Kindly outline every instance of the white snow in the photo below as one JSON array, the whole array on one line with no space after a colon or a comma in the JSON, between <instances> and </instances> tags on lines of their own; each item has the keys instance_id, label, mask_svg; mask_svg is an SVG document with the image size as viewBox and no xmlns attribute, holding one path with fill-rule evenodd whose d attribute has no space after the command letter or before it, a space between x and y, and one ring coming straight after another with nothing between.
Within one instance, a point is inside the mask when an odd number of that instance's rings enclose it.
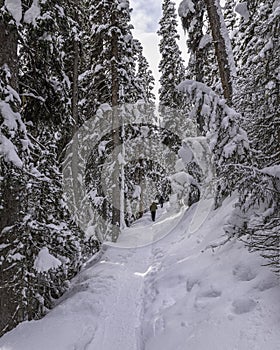
<instances>
[{"instance_id":1,"label":"white snow","mask_svg":"<svg viewBox=\"0 0 280 350\"><path fill-rule=\"evenodd\" d=\"M212 38L209 34L205 34L201 39L199 45L199 49L201 49L205 48L208 44L212 42Z\"/></svg>"},{"instance_id":2,"label":"white snow","mask_svg":"<svg viewBox=\"0 0 280 350\"><path fill-rule=\"evenodd\" d=\"M178 13L180 17L184 18L185 16L186 18L189 13L189 12L193 13L195 12L194 5L193 1L191 0L183 0L180 4L178 9Z\"/></svg>"},{"instance_id":3,"label":"white snow","mask_svg":"<svg viewBox=\"0 0 280 350\"><path fill-rule=\"evenodd\" d=\"M275 165L273 166L267 167L262 169L261 172L265 174L267 174L271 176L278 177L276 178L280 179L280 165Z\"/></svg>"},{"instance_id":4,"label":"white snow","mask_svg":"<svg viewBox=\"0 0 280 350\"><path fill-rule=\"evenodd\" d=\"M119 153L118 156L118 163L121 165L125 165L125 161L122 153Z\"/></svg>"},{"instance_id":5,"label":"white snow","mask_svg":"<svg viewBox=\"0 0 280 350\"><path fill-rule=\"evenodd\" d=\"M7 258L15 261L19 261L23 259L24 258L25 258L22 254L18 253L15 254L7 256L9 257Z\"/></svg>"},{"instance_id":6,"label":"white snow","mask_svg":"<svg viewBox=\"0 0 280 350\"><path fill-rule=\"evenodd\" d=\"M141 195L141 186L137 185L135 185L133 195L132 193L132 198L136 198L140 199Z\"/></svg>"},{"instance_id":7,"label":"white snow","mask_svg":"<svg viewBox=\"0 0 280 350\"><path fill-rule=\"evenodd\" d=\"M273 9L275 10L279 5L280 7L280 0L275 0L273 4Z\"/></svg>"},{"instance_id":8,"label":"white snow","mask_svg":"<svg viewBox=\"0 0 280 350\"><path fill-rule=\"evenodd\" d=\"M250 17L250 15L247 4L247 1L239 3L235 6L235 12L237 13L242 17L243 17L245 21L248 21Z\"/></svg>"},{"instance_id":9,"label":"white snow","mask_svg":"<svg viewBox=\"0 0 280 350\"><path fill-rule=\"evenodd\" d=\"M103 253L87 262L82 271L72 282L69 292L62 297L55 308L39 321L24 322L0 339L1 350L136 350L279 350L280 330L279 280L267 267L261 266L265 261L255 253L249 253L241 242L233 240L227 244L216 247L222 241L223 227L232 210L234 199L227 199L222 207L203 216L203 221L198 230L189 231L190 224L193 220L201 222L202 215L195 205L189 209L183 208L179 211L167 205L157 211L156 222L152 222L148 212L131 227L122 232L118 243L108 243L103 246Z\"/></svg>"},{"instance_id":10,"label":"white snow","mask_svg":"<svg viewBox=\"0 0 280 350\"><path fill-rule=\"evenodd\" d=\"M9 131L11 138L11 140L6 137L0 129L0 156L4 156L4 157L7 162L12 162L16 166L22 168L23 163L19 157L17 150L17 147L13 144L12 140L15 134L15 132L19 130L26 134L26 128L23 122L19 113L13 111L10 105L5 101L0 101L0 112L4 120L1 126L6 127ZM11 89L11 94L9 98L17 98L17 95L15 91ZM22 140L23 142L26 141L27 143L27 140Z\"/></svg>"},{"instance_id":11,"label":"white snow","mask_svg":"<svg viewBox=\"0 0 280 350\"><path fill-rule=\"evenodd\" d=\"M234 81L233 79L236 75L236 67L230 39L228 30L226 26L223 14L221 8L220 0L215 0L215 7L216 5L218 15L220 19L221 30L221 34L224 40L227 54L227 58L230 70L232 82L233 85Z\"/></svg>"},{"instance_id":12,"label":"white snow","mask_svg":"<svg viewBox=\"0 0 280 350\"><path fill-rule=\"evenodd\" d=\"M36 24L36 20L40 15L40 11L39 0L33 0L33 2L31 6L25 13L24 18L24 22L35 25Z\"/></svg>"},{"instance_id":13,"label":"white snow","mask_svg":"<svg viewBox=\"0 0 280 350\"><path fill-rule=\"evenodd\" d=\"M5 160L14 164L16 167L21 168L22 168L23 164L17 153L17 150L14 144L4 135L0 133L0 155L4 156Z\"/></svg>"},{"instance_id":14,"label":"white snow","mask_svg":"<svg viewBox=\"0 0 280 350\"><path fill-rule=\"evenodd\" d=\"M39 252L34 262L34 268L39 272L46 272L50 270L51 269L55 269L61 265L61 261L49 253L49 251L47 247L43 247Z\"/></svg>"},{"instance_id":15,"label":"white snow","mask_svg":"<svg viewBox=\"0 0 280 350\"><path fill-rule=\"evenodd\" d=\"M21 0L5 0L5 5L7 9L10 13L14 19L17 25L18 24L19 24L22 18L22 7Z\"/></svg>"},{"instance_id":16,"label":"white snow","mask_svg":"<svg viewBox=\"0 0 280 350\"><path fill-rule=\"evenodd\" d=\"M272 49L273 49L273 41L271 37L262 49L259 54L259 57L264 58L266 53Z\"/></svg>"}]
</instances>

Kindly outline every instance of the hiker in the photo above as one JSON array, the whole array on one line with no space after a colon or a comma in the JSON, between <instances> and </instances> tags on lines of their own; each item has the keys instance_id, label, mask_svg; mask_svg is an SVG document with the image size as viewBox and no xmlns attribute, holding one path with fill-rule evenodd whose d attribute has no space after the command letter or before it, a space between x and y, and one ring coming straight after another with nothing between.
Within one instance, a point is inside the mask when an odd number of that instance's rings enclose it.
<instances>
[{"instance_id":1,"label":"hiker","mask_svg":"<svg viewBox=\"0 0 280 350\"><path fill-rule=\"evenodd\" d=\"M162 209L164 201L164 200L163 196L160 196L158 202L161 206Z\"/></svg>"},{"instance_id":2,"label":"hiker","mask_svg":"<svg viewBox=\"0 0 280 350\"><path fill-rule=\"evenodd\" d=\"M157 208L157 204L154 202L153 202L150 207L151 214L152 220L153 221L155 221L156 212Z\"/></svg>"}]
</instances>

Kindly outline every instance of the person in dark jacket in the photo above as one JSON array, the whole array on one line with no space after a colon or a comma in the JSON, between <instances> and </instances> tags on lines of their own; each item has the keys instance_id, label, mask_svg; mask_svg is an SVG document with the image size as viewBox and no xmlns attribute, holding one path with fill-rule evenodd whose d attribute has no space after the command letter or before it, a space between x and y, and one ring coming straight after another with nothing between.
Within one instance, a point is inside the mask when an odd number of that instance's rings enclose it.
<instances>
[{"instance_id":1,"label":"person in dark jacket","mask_svg":"<svg viewBox=\"0 0 280 350\"><path fill-rule=\"evenodd\" d=\"M156 212L157 208L157 204L154 202L153 202L150 207L151 217L152 217L152 221L155 221Z\"/></svg>"},{"instance_id":2,"label":"person in dark jacket","mask_svg":"<svg viewBox=\"0 0 280 350\"><path fill-rule=\"evenodd\" d=\"M162 209L164 201L164 200L163 196L160 196L158 201L161 206Z\"/></svg>"}]
</instances>

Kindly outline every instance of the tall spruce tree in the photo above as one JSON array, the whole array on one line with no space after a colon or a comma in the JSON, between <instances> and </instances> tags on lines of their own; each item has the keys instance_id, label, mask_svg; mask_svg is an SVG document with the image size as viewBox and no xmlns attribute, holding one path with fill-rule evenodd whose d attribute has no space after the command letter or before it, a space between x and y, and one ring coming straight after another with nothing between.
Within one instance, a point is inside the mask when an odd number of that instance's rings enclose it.
<instances>
[{"instance_id":1,"label":"tall spruce tree","mask_svg":"<svg viewBox=\"0 0 280 350\"><path fill-rule=\"evenodd\" d=\"M181 57L181 52L179 49L178 42L179 36L177 32L177 23L175 3L170 0L164 0L162 7L162 17L159 22L160 28L157 33L161 38L159 46L159 50L161 55L161 60L159 66L159 70L161 74L160 81L159 98L160 106L166 106L172 108L176 108L180 107L182 103L181 96L176 89L176 87L185 77L185 69L183 60Z\"/></svg>"},{"instance_id":2,"label":"tall spruce tree","mask_svg":"<svg viewBox=\"0 0 280 350\"><path fill-rule=\"evenodd\" d=\"M211 43L211 38L208 34L204 33L204 21L206 9L204 2L202 0L194 3L185 1L181 1L178 11L179 15L181 19L184 30L188 32L188 36L187 45L189 50L190 56L188 63L187 70L187 78L195 80L201 82L206 83L207 75L205 72L205 68L208 57L207 52L207 48Z\"/></svg>"},{"instance_id":3,"label":"tall spruce tree","mask_svg":"<svg viewBox=\"0 0 280 350\"><path fill-rule=\"evenodd\" d=\"M41 3L37 11L30 10L29 5L24 3L23 17L15 20L23 22L21 26L10 27L17 31L13 44L16 49L20 38L20 59L13 57L14 63L18 62L13 74L14 81L18 82L18 88L22 101L20 113L28 128L25 128L17 111L9 111L10 127L12 118L16 117L12 127L16 132L13 137L20 131L20 141L16 145L17 151L10 146L9 154L14 158L5 156L0 160L8 163L5 167L9 171L2 177L1 192L3 216L1 215L1 237L3 262L1 268L1 275L3 284L1 300L5 300L1 306L1 312L5 326L1 328L3 332L24 320L40 317L52 306L53 300L61 295L66 290L67 282L79 269L83 260L84 243L83 234L71 221L63 199L60 161L65 144L70 140L73 124L71 105L72 93L70 76L73 72L73 67L67 66L66 56L75 52L70 42L71 34L75 18L69 17L66 4L62 3L59 8L54 2ZM36 261L49 257L54 263L53 267L40 268ZM20 205L14 205L13 212L17 211L17 216L9 214L7 204L11 199ZM3 94L10 94L10 101L14 100L15 109L17 96L10 87L6 92L4 87ZM22 172L14 172L12 168L15 161ZM2 22L5 29L9 28L9 22ZM13 186L7 184L13 176ZM4 16L10 17L3 8ZM19 51L11 50L12 55ZM7 151L7 140L2 138L5 142ZM3 131L8 135L8 128ZM23 152L21 158L18 151ZM5 68L6 76L9 70ZM8 95L4 98L8 101ZM8 119L6 114L4 121ZM6 191L9 187L11 192Z\"/></svg>"},{"instance_id":4,"label":"tall spruce tree","mask_svg":"<svg viewBox=\"0 0 280 350\"><path fill-rule=\"evenodd\" d=\"M129 2L125 0L112 0L107 2L99 1L91 5L92 36L91 40L98 53L92 57L92 71L94 72L92 84L92 91L96 97L97 106L102 111L103 105L107 103L111 110L111 131L103 137L102 142L108 142L106 153L109 149L112 153L112 160L113 166L108 166L112 171L107 180L108 182L107 187L110 188L110 193L106 195L97 190L99 197L103 197L101 207L106 206L107 220L111 219L113 240L117 239L120 227L124 222L124 198L123 175L120 177L124 170L124 164L119 160L124 157L125 127L129 121L128 116L133 112L126 109L125 104L133 104L140 100L150 99L152 78L148 69L141 65L145 64L142 58L137 67L136 62L142 50L139 46L139 42L134 39L131 32L132 27L130 23L130 11ZM90 167L87 174L88 182L99 176L97 167L94 168ZM147 69L145 76L140 79L136 69ZM104 160L103 155L94 161L103 163ZM97 118L101 122L104 115L102 113ZM149 85L144 87L145 82ZM91 186L91 192L94 190ZM144 83L144 78L147 79Z\"/></svg>"},{"instance_id":5,"label":"tall spruce tree","mask_svg":"<svg viewBox=\"0 0 280 350\"><path fill-rule=\"evenodd\" d=\"M254 168L248 168L244 175L244 183L242 187L239 207L244 219L242 224L234 225L234 217L231 225L241 234L250 233L250 248L262 251L263 256L269 259L271 264L275 270L279 271L280 264L279 257L279 238L276 233L280 226L279 217L279 179L277 171L280 163L279 152L279 118L280 114L279 103L280 99L279 82L279 44L278 35L280 23L279 18L279 4L275 1L256 1L247 3L246 12L243 8L240 24L239 39L237 47L241 64L238 68L239 76L238 80L239 88L236 94L235 103L243 114L245 126L249 134L254 155Z\"/></svg>"},{"instance_id":6,"label":"tall spruce tree","mask_svg":"<svg viewBox=\"0 0 280 350\"><path fill-rule=\"evenodd\" d=\"M28 175L26 174L30 158L30 153L32 146L27 134L27 130L20 113L20 107L21 101L18 90L19 86L18 75L19 68L18 51L18 29L21 18L21 12L14 13L11 7L3 4L0 10L0 43L1 47L0 56L0 243L1 249L0 272L1 287L0 292L0 310L1 314L0 327L0 336L6 331L16 325L21 318L20 313L22 309L22 299L18 293L17 289L20 283L24 283L23 279L19 278L16 284L13 266L18 263L12 248L14 242L22 231L17 229L17 225L22 222L25 212L26 188ZM22 267L21 272L25 273Z\"/></svg>"},{"instance_id":7,"label":"tall spruce tree","mask_svg":"<svg viewBox=\"0 0 280 350\"><path fill-rule=\"evenodd\" d=\"M188 34L187 46L190 55L187 67L187 78L193 80L204 83L210 87L216 92L221 93L220 79L218 77L218 68L215 56L210 26L207 20L207 11L205 2L203 0L192 2L185 0L180 3L178 12L181 19L183 28ZM203 116L198 108L196 118L198 125L199 133L204 135L204 129L203 131L204 123Z\"/></svg>"},{"instance_id":8,"label":"tall spruce tree","mask_svg":"<svg viewBox=\"0 0 280 350\"><path fill-rule=\"evenodd\" d=\"M184 0L180 3L179 14L182 19L183 27L188 31L189 39L187 43L191 54L189 65L193 73L190 78L206 83L217 91L222 90L225 98L228 104L232 103L233 80L235 73L235 67L230 40L227 32L221 7L219 0L202 0L195 2ZM217 82L220 81L222 89L219 89ZM217 79L217 67L218 65L219 79ZM215 50L215 54L213 56L213 46Z\"/></svg>"},{"instance_id":9,"label":"tall spruce tree","mask_svg":"<svg viewBox=\"0 0 280 350\"><path fill-rule=\"evenodd\" d=\"M141 92L138 97L140 99L144 99L142 100L146 103L153 103L155 99L155 94L154 96L153 90L155 82L155 80L152 74L152 72L149 66L149 64L146 58L143 54L143 48L140 42L139 41L135 41L136 50L137 54L137 66L138 64L136 77L139 88Z\"/></svg>"}]
</instances>

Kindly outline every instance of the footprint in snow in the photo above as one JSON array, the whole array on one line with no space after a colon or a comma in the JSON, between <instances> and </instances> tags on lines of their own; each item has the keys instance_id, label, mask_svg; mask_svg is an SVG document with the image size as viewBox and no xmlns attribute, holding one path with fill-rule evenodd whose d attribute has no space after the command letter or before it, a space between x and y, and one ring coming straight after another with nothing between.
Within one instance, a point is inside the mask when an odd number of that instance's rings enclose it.
<instances>
[{"instance_id":1,"label":"footprint in snow","mask_svg":"<svg viewBox=\"0 0 280 350\"><path fill-rule=\"evenodd\" d=\"M191 292L193 288L195 285L200 286L201 282L201 281L197 279L189 278L186 283L186 288L187 292Z\"/></svg>"},{"instance_id":2,"label":"footprint in snow","mask_svg":"<svg viewBox=\"0 0 280 350\"><path fill-rule=\"evenodd\" d=\"M195 308L202 309L211 305L214 300L222 295L222 292L216 288L210 287L210 289L208 289L199 293L195 298L194 304Z\"/></svg>"},{"instance_id":3,"label":"footprint in snow","mask_svg":"<svg viewBox=\"0 0 280 350\"><path fill-rule=\"evenodd\" d=\"M257 274L251 270L251 268L247 266L242 264L238 264L237 266L236 264L233 270L233 275L240 281L249 281L253 280L256 276Z\"/></svg>"},{"instance_id":4,"label":"footprint in snow","mask_svg":"<svg viewBox=\"0 0 280 350\"><path fill-rule=\"evenodd\" d=\"M221 296L222 292L219 290L213 289L209 289L211 290L208 290L204 292L200 295L200 297L207 298L216 298L220 296Z\"/></svg>"},{"instance_id":5,"label":"footprint in snow","mask_svg":"<svg viewBox=\"0 0 280 350\"><path fill-rule=\"evenodd\" d=\"M262 292L273 288L278 286L278 287L280 286L280 282L279 278L275 277L273 277L261 281L257 284L255 288Z\"/></svg>"},{"instance_id":6,"label":"footprint in snow","mask_svg":"<svg viewBox=\"0 0 280 350\"><path fill-rule=\"evenodd\" d=\"M233 300L232 306L232 312L238 315L250 312L256 307L257 303L257 302L249 298L241 298L234 301Z\"/></svg>"}]
</instances>

